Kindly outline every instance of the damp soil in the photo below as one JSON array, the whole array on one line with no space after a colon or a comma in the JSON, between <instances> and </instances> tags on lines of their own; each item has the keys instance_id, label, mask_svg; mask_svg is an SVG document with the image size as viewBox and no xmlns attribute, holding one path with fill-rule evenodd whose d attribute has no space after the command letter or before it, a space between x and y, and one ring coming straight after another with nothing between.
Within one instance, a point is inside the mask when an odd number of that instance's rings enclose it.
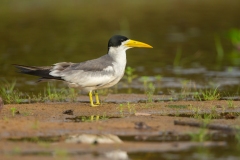
<instances>
[{"instance_id":1,"label":"damp soil","mask_svg":"<svg viewBox=\"0 0 240 160\"><path fill-rule=\"evenodd\" d=\"M234 137L238 131L240 120L239 116L240 110L240 101L232 101L231 106L229 104L229 100L203 101L161 101L128 103L127 100L120 103L113 103L114 99L112 102L105 102L101 105L97 107L90 107L88 103L82 103L78 102L72 103L42 103L20 104L9 104L4 106L0 114L0 159L7 159L23 157L26 159L40 159L43 157L46 159L54 159L59 156L74 159L82 158L89 159L106 159L105 153L112 150L121 150L127 152L134 159L138 159L136 155L146 153L177 152L182 152L198 146L215 147L225 147L230 143L223 137ZM80 134L102 135L111 134L119 137L124 143L114 144L103 144L93 143L89 144L81 143L75 143L71 144L64 142L69 135L82 135ZM200 143L192 140L191 135L198 135L203 128L206 130L207 134L211 135L212 139ZM128 99L135 99L137 95L126 94L113 95L117 100L122 100L128 97ZM209 123L205 126L202 119L211 118Z\"/></svg>"}]
</instances>

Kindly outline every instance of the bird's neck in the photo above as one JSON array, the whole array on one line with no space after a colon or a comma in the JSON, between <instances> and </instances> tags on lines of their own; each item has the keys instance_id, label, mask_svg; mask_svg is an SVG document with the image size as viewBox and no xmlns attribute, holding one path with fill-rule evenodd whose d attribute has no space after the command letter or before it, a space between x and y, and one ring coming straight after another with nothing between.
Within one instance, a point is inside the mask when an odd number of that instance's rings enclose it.
<instances>
[{"instance_id":1,"label":"bird's neck","mask_svg":"<svg viewBox=\"0 0 240 160\"><path fill-rule=\"evenodd\" d=\"M117 48L110 48L108 54L112 57L115 62L120 63L125 66L126 64L126 50Z\"/></svg>"}]
</instances>

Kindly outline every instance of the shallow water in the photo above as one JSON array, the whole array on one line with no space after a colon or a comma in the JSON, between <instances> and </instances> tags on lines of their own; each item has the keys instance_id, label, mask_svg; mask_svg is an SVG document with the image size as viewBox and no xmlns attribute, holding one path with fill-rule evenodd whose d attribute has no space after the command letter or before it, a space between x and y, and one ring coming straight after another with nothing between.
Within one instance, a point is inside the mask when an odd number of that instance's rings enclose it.
<instances>
[{"instance_id":1,"label":"shallow water","mask_svg":"<svg viewBox=\"0 0 240 160\"><path fill-rule=\"evenodd\" d=\"M152 45L154 49L132 49L128 51L128 65L136 69L136 73L139 77L144 76L152 76L160 75L163 77L161 81L160 91L166 93L172 90L175 92L181 90L182 86L182 82L187 80L193 82L196 88L213 87L218 87L223 91L229 93L238 93L238 87L240 75L238 66L240 63L240 53L238 49L238 45L232 43L229 35L229 31L240 26L239 16L240 2L237 0L225 1L214 0L210 1L191 1L187 0L179 1L178 0L148 1L109 1L50 1L19 1L15 0L6 2L4 1L0 2L0 47L1 79L5 79L9 81L17 80L17 87L20 91L29 92L36 92L43 91L45 84L35 85L35 77L27 76L16 73L14 68L11 64L20 64L40 66L43 65L49 65L63 61L80 62L99 57L107 52L107 42L110 37L115 34L121 34L133 39L145 42ZM138 90L141 87L135 86Z\"/></svg>"},{"instance_id":2,"label":"shallow water","mask_svg":"<svg viewBox=\"0 0 240 160\"><path fill-rule=\"evenodd\" d=\"M148 153L150 152L130 153L129 156L130 158L134 160L145 159L145 160L156 159L166 160L175 159L182 159L203 160L222 160L224 159L235 160L239 159L239 145L236 141L236 139L232 136L222 135L220 134L215 136L214 142L221 141L225 141L227 142L225 146L221 146L203 147L205 146L192 147L189 149L184 150L180 151L176 151L158 152ZM172 139L170 137L170 140L167 136L162 138L160 137L155 137L151 139L146 141L157 142L161 142L168 141L166 142L172 141L176 141L176 138ZM178 142L180 143L181 141L183 142L188 140L190 140L185 138L185 140L180 137L179 137L177 141Z\"/></svg>"}]
</instances>

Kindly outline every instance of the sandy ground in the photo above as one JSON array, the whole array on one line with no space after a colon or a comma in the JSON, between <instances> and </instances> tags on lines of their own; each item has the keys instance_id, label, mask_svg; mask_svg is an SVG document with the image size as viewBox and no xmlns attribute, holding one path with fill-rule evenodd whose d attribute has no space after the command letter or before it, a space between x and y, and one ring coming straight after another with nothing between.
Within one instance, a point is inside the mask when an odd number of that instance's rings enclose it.
<instances>
[{"instance_id":1,"label":"sandy ground","mask_svg":"<svg viewBox=\"0 0 240 160\"><path fill-rule=\"evenodd\" d=\"M190 133L198 133L200 129L199 127L184 126L180 125L175 125L173 121L190 122L202 122L193 116L197 114L210 113L214 115L219 115L218 119L211 120L210 124L231 128L240 125L240 119L238 115L240 109L240 101L233 101L232 108L226 100L217 101L163 101L148 103L129 103L128 105L127 100L120 103L104 102L100 107L90 107L88 103L44 103L22 104L13 104L5 105L1 111L0 116L0 159L10 159L20 157L26 159L41 159L42 156L45 159L56 159L56 155L67 156L67 158L74 159L81 157L85 159L104 159L106 151L115 150L122 150L128 152L161 152L188 148L199 145L199 143L193 142L168 142L169 137L184 136ZM76 143L70 144L65 142L66 137L75 134L88 134L101 135L110 134L122 137L133 137L128 140L123 139L123 143L103 144L92 145L94 144ZM47 142L28 140L21 140L22 138L45 137L53 137L57 137L56 141ZM128 98L136 99L137 95L116 95L111 99L114 102L114 98L120 100ZM153 136L165 137L162 142L143 141ZM226 145L223 143L219 143L205 142L205 145ZM85 121L81 122L82 116L85 116ZM208 130L211 132L218 132L218 130ZM98 153L98 156L95 156L91 153ZM98 120L95 119L99 116Z\"/></svg>"}]
</instances>

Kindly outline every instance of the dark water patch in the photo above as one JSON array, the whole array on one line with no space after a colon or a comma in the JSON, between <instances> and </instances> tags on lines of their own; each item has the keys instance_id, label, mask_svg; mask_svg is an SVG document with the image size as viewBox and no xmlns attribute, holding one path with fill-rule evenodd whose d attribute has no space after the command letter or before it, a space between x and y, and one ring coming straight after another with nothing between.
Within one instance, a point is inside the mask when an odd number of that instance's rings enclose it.
<instances>
[{"instance_id":1,"label":"dark water patch","mask_svg":"<svg viewBox=\"0 0 240 160\"><path fill-rule=\"evenodd\" d=\"M73 115L73 110L70 109L68 110L63 111L63 114L72 115Z\"/></svg>"},{"instance_id":2,"label":"dark water patch","mask_svg":"<svg viewBox=\"0 0 240 160\"><path fill-rule=\"evenodd\" d=\"M225 159L234 160L238 160L240 155L239 152L239 146L235 145L237 144L228 143L228 145L223 147L216 147L216 146L205 148L207 147L195 147L188 150L178 151L173 151L169 152L169 151L161 153L159 152L144 152L130 153L128 154L131 159L134 160L141 160L139 159L148 160L156 160L160 159L162 160L177 159L175 160L182 159L201 160L221 160Z\"/></svg>"},{"instance_id":3,"label":"dark water patch","mask_svg":"<svg viewBox=\"0 0 240 160\"><path fill-rule=\"evenodd\" d=\"M179 109L185 109L190 106L188 105L167 105L166 107L170 108Z\"/></svg>"},{"instance_id":4,"label":"dark water patch","mask_svg":"<svg viewBox=\"0 0 240 160\"><path fill-rule=\"evenodd\" d=\"M220 112L216 111L212 112L213 111L209 111L207 112L192 113L188 112L190 113L173 113L167 114L168 116L181 117L197 118L201 118L218 119L233 119L237 118L240 114L240 112Z\"/></svg>"},{"instance_id":5,"label":"dark water patch","mask_svg":"<svg viewBox=\"0 0 240 160\"><path fill-rule=\"evenodd\" d=\"M234 97L221 97L220 100L228 100L239 101L240 100L240 96L236 96Z\"/></svg>"},{"instance_id":6,"label":"dark water patch","mask_svg":"<svg viewBox=\"0 0 240 160\"><path fill-rule=\"evenodd\" d=\"M203 135L197 134L199 133L177 134L179 133L169 131L165 132L160 132L158 136L119 136L120 139L125 142L167 142L179 142L194 141L198 141L192 136L203 136L207 139L201 142L208 141L214 141L218 142L223 141L231 143L233 142L236 144L240 143L238 135L239 137L239 132L226 132L222 130L221 131L211 132L205 132L207 133Z\"/></svg>"},{"instance_id":7,"label":"dark water patch","mask_svg":"<svg viewBox=\"0 0 240 160\"><path fill-rule=\"evenodd\" d=\"M238 139L233 135L214 133L216 134L211 136L213 141L217 142L218 141L223 141L227 142L227 145L223 146L219 146L205 147L204 146L192 147L188 149L180 151L168 151L161 153L163 152L145 152L129 153L129 157L134 160L145 159L143 160L158 159L164 160L175 159L185 159L200 160L204 159L205 160L217 160L228 159L235 160L239 159L240 153L240 144ZM159 137L154 137L153 139L149 138L150 141L154 140L156 141L159 139L161 141L163 140L158 138Z\"/></svg>"},{"instance_id":8,"label":"dark water patch","mask_svg":"<svg viewBox=\"0 0 240 160\"><path fill-rule=\"evenodd\" d=\"M198 122L188 121L174 120L174 125L188 126L195 127L203 128L207 129L218 130L226 132L239 132L239 129L228 125L214 124L207 124L203 122Z\"/></svg>"},{"instance_id":9,"label":"dark water patch","mask_svg":"<svg viewBox=\"0 0 240 160\"><path fill-rule=\"evenodd\" d=\"M135 122L135 127L133 128L140 130L148 130L153 129L145 123L143 122Z\"/></svg>"},{"instance_id":10,"label":"dark water patch","mask_svg":"<svg viewBox=\"0 0 240 160\"><path fill-rule=\"evenodd\" d=\"M95 115L91 115L93 116L77 116L72 118L68 117L66 119L67 123L68 121L71 122L91 122L105 120L118 118L122 118L119 116L120 117L114 116L108 116L102 115L104 116Z\"/></svg>"},{"instance_id":11,"label":"dark water patch","mask_svg":"<svg viewBox=\"0 0 240 160\"><path fill-rule=\"evenodd\" d=\"M180 141L178 142L183 141L190 141L191 139L190 135L183 135L171 132L161 132L160 131L159 136L120 136L119 138L122 140L128 142L126 141L142 142L140 141L149 142L169 142Z\"/></svg>"},{"instance_id":12,"label":"dark water patch","mask_svg":"<svg viewBox=\"0 0 240 160\"><path fill-rule=\"evenodd\" d=\"M36 143L43 142L48 143L59 142L65 139L67 137L61 136L43 136L45 137L39 136L41 137L33 137L17 138L8 138L7 140L14 142L31 142Z\"/></svg>"}]
</instances>

